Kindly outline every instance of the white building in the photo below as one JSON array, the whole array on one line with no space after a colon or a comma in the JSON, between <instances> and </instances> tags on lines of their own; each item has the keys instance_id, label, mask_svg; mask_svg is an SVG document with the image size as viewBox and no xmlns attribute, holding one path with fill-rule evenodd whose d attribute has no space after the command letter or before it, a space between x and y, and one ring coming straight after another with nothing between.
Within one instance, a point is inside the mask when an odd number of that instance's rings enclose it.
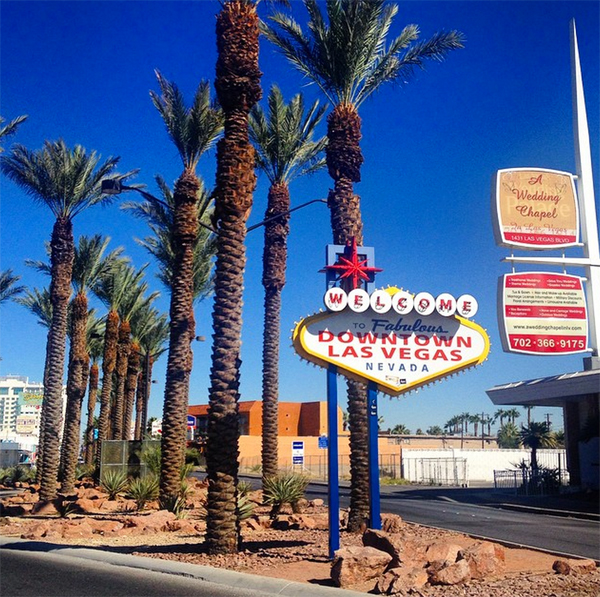
<instances>
[{"instance_id":1,"label":"white building","mask_svg":"<svg viewBox=\"0 0 600 597\"><path fill-rule=\"evenodd\" d=\"M28 377L15 375L0 376L0 440L18 442L24 448L31 449L38 444L39 438L40 423L44 388L42 382L30 382ZM66 387L63 387L63 411L66 404Z\"/></svg>"}]
</instances>

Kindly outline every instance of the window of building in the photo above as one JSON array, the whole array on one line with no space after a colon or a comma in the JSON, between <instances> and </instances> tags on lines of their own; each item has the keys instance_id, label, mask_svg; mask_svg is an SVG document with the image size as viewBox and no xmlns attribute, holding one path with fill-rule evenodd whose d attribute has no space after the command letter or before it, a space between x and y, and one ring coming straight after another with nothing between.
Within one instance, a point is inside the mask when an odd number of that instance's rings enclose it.
<instances>
[{"instance_id":1,"label":"window of building","mask_svg":"<svg viewBox=\"0 0 600 597\"><path fill-rule=\"evenodd\" d=\"M13 388L13 395L18 395L23 393L23 388L18 387L14 387L16 388Z\"/></svg>"},{"instance_id":2,"label":"window of building","mask_svg":"<svg viewBox=\"0 0 600 597\"><path fill-rule=\"evenodd\" d=\"M0 395L8 395L9 393L9 388L4 387L0 387Z\"/></svg>"}]
</instances>

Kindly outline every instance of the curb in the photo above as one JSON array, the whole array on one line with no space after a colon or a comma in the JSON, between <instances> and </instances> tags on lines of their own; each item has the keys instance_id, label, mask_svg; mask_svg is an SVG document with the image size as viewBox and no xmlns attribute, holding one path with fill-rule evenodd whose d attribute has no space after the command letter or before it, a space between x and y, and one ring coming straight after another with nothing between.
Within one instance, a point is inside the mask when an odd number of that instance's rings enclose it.
<instances>
[{"instance_id":1,"label":"curb","mask_svg":"<svg viewBox=\"0 0 600 597\"><path fill-rule=\"evenodd\" d=\"M536 514L543 514L552 516L572 518L600 522L600 514L578 511L573 511L553 509L526 505L507 503L497 503L492 506L501 509L528 512Z\"/></svg>"},{"instance_id":2,"label":"curb","mask_svg":"<svg viewBox=\"0 0 600 597\"><path fill-rule=\"evenodd\" d=\"M349 590L270 578L205 566L117 553L96 549L72 546L0 536L0 548L32 552L44 552L68 558L97 562L134 569L170 574L230 587L254 590L266 596L279 595L286 597L364 597L364 593Z\"/></svg>"}]
</instances>

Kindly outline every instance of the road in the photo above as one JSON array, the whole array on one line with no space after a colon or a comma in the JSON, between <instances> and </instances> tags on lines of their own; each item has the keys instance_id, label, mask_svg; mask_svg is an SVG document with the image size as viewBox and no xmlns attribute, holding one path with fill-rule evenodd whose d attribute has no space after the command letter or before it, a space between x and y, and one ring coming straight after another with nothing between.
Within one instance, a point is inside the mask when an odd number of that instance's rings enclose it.
<instances>
[{"instance_id":1,"label":"road","mask_svg":"<svg viewBox=\"0 0 600 597\"><path fill-rule=\"evenodd\" d=\"M479 503L466 503L469 499L478 502L478 492L457 490L456 496L461 496L460 501L427 489L401 488L381 486L381 512L399 514L405 521L452 530L551 552L600 560L600 523L596 521L503 509ZM327 501L327 486L312 484L307 494L311 498L319 497ZM349 490L341 487L340 496L341 507L349 507Z\"/></svg>"}]
</instances>

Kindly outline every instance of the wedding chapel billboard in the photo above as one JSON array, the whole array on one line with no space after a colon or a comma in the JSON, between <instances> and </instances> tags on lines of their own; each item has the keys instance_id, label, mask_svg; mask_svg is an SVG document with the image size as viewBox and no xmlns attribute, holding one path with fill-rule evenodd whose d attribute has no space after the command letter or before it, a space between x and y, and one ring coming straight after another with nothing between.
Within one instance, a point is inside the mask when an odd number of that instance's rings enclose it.
<instances>
[{"instance_id":1,"label":"wedding chapel billboard","mask_svg":"<svg viewBox=\"0 0 600 597\"><path fill-rule=\"evenodd\" d=\"M493 198L494 232L497 244L516 248L533 250L554 249L573 246L579 243L579 215L573 175L565 172L538 168L514 168L499 170L496 174L493 186Z\"/></svg>"},{"instance_id":2,"label":"wedding chapel billboard","mask_svg":"<svg viewBox=\"0 0 600 597\"><path fill-rule=\"evenodd\" d=\"M514 352L533 355L564 355L588 351L587 313L582 278L566 274L535 272L518 273L506 274L499 279L498 294L498 308L499 326L503 347L506 352Z\"/></svg>"}]
</instances>

